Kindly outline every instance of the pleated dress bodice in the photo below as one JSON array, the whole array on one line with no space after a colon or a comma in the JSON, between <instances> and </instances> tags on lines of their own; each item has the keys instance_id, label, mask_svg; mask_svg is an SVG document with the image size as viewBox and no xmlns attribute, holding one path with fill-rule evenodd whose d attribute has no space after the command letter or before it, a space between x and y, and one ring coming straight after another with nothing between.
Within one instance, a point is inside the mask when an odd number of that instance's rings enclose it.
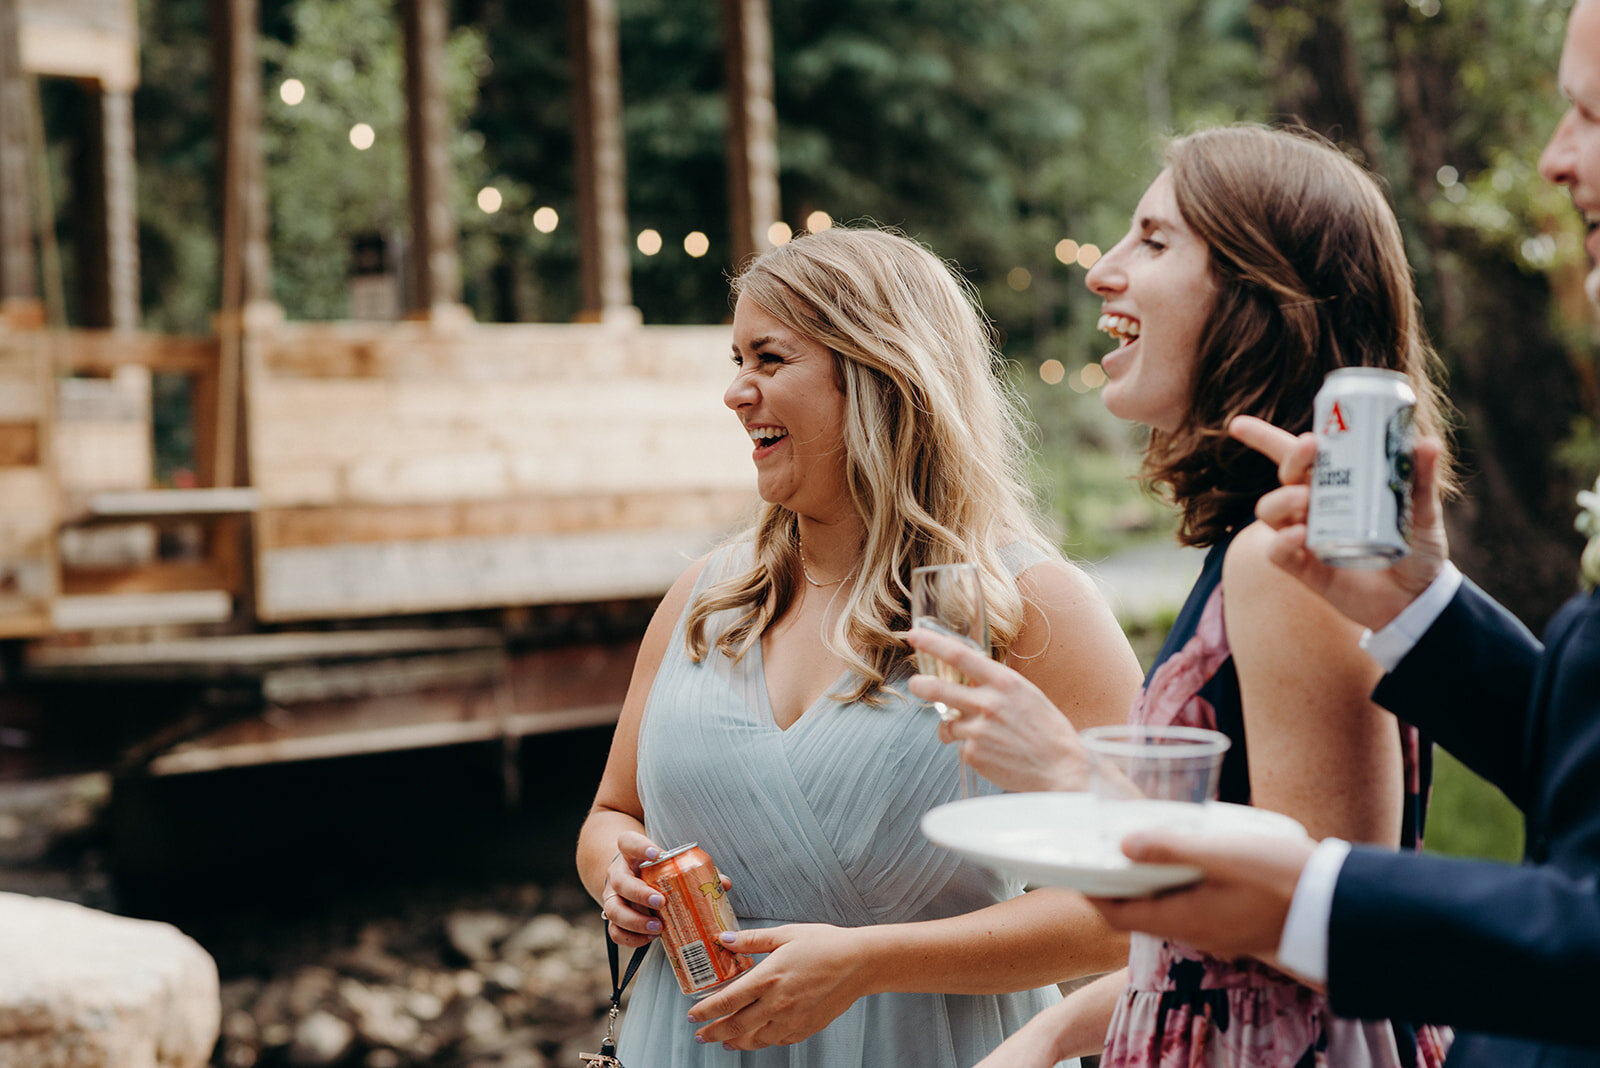
<instances>
[{"instance_id":1,"label":"pleated dress bodice","mask_svg":"<svg viewBox=\"0 0 1600 1068\"><path fill-rule=\"evenodd\" d=\"M1020 894L1023 886L931 844L918 829L923 812L959 797L957 750L938 741L936 712L905 692L910 669L896 673L879 704L835 700L850 679L842 677L787 729L777 727L769 704L759 643L736 662L714 650L697 663L687 656L681 618L649 694L639 736L637 781L648 836L664 849L696 841L733 882L729 897L743 927L765 927L794 922L821 922L850 927L941 918L972 911ZM1054 987L1005 995L877 994L861 999L829 1026L801 1044L738 1054L696 1043L686 1013L692 1001L679 991L663 953L655 946L642 967L623 1020L619 1051L624 1063L677 1068L737 1065L764 1068L894 1068L966 1068L1060 996ZM706 564L695 592L750 559L748 545L726 548ZM1015 573L1040 558L1028 550L1007 549ZM708 633L715 636L729 621L712 617Z\"/></svg>"}]
</instances>

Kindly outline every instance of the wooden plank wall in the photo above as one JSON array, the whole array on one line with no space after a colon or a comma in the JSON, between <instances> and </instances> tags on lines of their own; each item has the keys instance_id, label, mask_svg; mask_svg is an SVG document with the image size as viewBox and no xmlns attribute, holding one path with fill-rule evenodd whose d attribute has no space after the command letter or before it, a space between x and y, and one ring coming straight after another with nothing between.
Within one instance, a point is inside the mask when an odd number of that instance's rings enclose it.
<instances>
[{"instance_id":1,"label":"wooden plank wall","mask_svg":"<svg viewBox=\"0 0 1600 1068\"><path fill-rule=\"evenodd\" d=\"M643 327L629 324L485 325L445 331L422 324L284 324L256 341L246 375L252 483L262 495L256 522L257 613L272 621L659 595L690 559L750 512L755 502L749 442L720 400L731 373L727 327Z\"/></svg>"},{"instance_id":2,"label":"wooden plank wall","mask_svg":"<svg viewBox=\"0 0 1600 1068\"><path fill-rule=\"evenodd\" d=\"M42 332L0 332L0 637L25 637L46 634L51 628L51 604L59 589L56 542L59 502L52 466L52 444L49 433L53 404L48 348Z\"/></svg>"}]
</instances>

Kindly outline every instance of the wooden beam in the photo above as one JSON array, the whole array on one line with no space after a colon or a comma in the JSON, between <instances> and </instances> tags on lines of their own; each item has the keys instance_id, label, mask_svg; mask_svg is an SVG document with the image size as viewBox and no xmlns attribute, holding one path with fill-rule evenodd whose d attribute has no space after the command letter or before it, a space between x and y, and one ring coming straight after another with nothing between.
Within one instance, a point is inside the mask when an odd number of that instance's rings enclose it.
<instances>
[{"instance_id":1,"label":"wooden beam","mask_svg":"<svg viewBox=\"0 0 1600 1068\"><path fill-rule=\"evenodd\" d=\"M232 592L226 569L210 559L153 562L134 566L101 568L95 567L63 568L62 588L64 595L111 595L165 593L183 591L211 591Z\"/></svg>"},{"instance_id":2,"label":"wooden beam","mask_svg":"<svg viewBox=\"0 0 1600 1068\"><path fill-rule=\"evenodd\" d=\"M29 89L21 62L19 0L0 0L0 305L38 306L30 196L30 139L28 135Z\"/></svg>"},{"instance_id":3,"label":"wooden beam","mask_svg":"<svg viewBox=\"0 0 1600 1068\"><path fill-rule=\"evenodd\" d=\"M231 596L225 591L184 591L125 594L89 594L59 597L52 603L52 623L56 631L62 631L225 622L232 616L233 604Z\"/></svg>"},{"instance_id":4,"label":"wooden beam","mask_svg":"<svg viewBox=\"0 0 1600 1068\"><path fill-rule=\"evenodd\" d=\"M411 220L410 254L412 277L411 309L428 317L460 306L461 286L456 220L452 205L453 182L448 147L450 133L443 74L445 47L448 34L448 9L445 0L402 0Z\"/></svg>"},{"instance_id":5,"label":"wooden beam","mask_svg":"<svg viewBox=\"0 0 1600 1068\"><path fill-rule=\"evenodd\" d=\"M137 519L187 519L252 513L259 507L259 493L249 487L225 487L221 488L121 490L91 493L76 507L68 510L71 521L98 519L121 521Z\"/></svg>"},{"instance_id":6,"label":"wooden beam","mask_svg":"<svg viewBox=\"0 0 1600 1068\"><path fill-rule=\"evenodd\" d=\"M737 271L751 257L771 247L768 228L781 218L780 210L770 15L767 0L722 0L725 46L730 204L731 266Z\"/></svg>"},{"instance_id":7,"label":"wooden beam","mask_svg":"<svg viewBox=\"0 0 1600 1068\"><path fill-rule=\"evenodd\" d=\"M668 492L658 493L596 494L390 506L345 506L265 510L260 513L258 545L264 550L298 547L452 538L674 528L689 529L730 527L753 510L753 495L746 491Z\"/></svg>"},{"instance_id":8,"label":"wooden beam","mask_svg":"<svg viewBox=\"0 0 1600 1068\"><path fill-rule=\"evenodd\" d=\"M187 675L203 676L218 670L243 670L258 672L274 666L324 660L337 660L469 649L498 649L504 645L500 631L482 627L425 629L415 628L329 631L294 631L87 645L35 645L26 650L24 668L31 678L79 677L95 673L124 678L148 669L165 678Z\"/></svg>"},{"instance_id":9,"label":"wooden beam","mask_svg":"<svg viewBox=\"0 0 1600 1068\"><path fill-rule=\"evenodd\" d=\"M629 232L627 223L625 161L617 11L615 0L568 0L573 77L575 159L577 168L580 292L579 320L637 322L640 314L632 305Z\"/></svg>"},{"instance_id":10,"label":"wooden beam","mask_svg":"<svg viewBox=\"0 0 1600 1068\"><path fill-rule=\"evenodd\" d=\"M134 365L147 367L153 371L198 375L214 372L218 358L218 341L213 338L95 330L74 330L51 335L56 373L66 376L75 375L106 376L123 366Z\"/></svg>"},{"instance_id":11,"label":"wooden beam","mask_svg":"<svg viewBox=\"0 0 1600 1068\"><path fill-rule=\"evenodd\" d=\"M78 244L84 297L83 316L86 325L126 332L137 327L139 319L139 269L135 185L132 95L129 90L89 86L89 120L85 133L84 184L81 216L83 223Z\"/></svg>"}]
</instances>

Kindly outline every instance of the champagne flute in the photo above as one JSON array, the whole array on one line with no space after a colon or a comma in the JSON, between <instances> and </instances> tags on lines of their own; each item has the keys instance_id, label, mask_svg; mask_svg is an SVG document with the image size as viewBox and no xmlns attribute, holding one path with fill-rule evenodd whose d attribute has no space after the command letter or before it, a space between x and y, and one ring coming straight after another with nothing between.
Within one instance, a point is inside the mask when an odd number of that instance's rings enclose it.
<instances>
[{"instance_id":1,"label":"champagne flute","mask_svg":"<svg viewBox=\"0 0 1600 1068\"><path fill-rule=\"evenodd\" d=\"M962 640L987 655L989 650L988 632L979 568L971 562L916 567L911 574L912 625ZM915 655L920 672L963 684L968 681L963 673L936 657L920 652ZM962 761L959 749L961 798L973 796L972 770ZM934 701L934 708L942 721L949 722L959 718L960 711Z\"/></svg>"}]
</instances>

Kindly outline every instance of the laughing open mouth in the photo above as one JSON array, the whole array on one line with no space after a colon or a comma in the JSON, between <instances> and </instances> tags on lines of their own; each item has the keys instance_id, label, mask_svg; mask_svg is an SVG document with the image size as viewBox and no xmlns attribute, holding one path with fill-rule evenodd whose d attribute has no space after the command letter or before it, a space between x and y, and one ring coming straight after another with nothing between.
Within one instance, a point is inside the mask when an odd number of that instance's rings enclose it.
<instances>
[{"instance_id":1,"label":"laughing open mouth","mask_svg":"<svg viewBox=\"0 0 1600 1068\"><path fill-rule=\"evenodd\" d=\"M1120 314L1106 313L1100 316L1097 322L1097 328L1108 334L1120 344L1124 344L1139 337L1141 326L1138 320Z\"/></svg>"},{"instance_id":2,"label":"laughing open mouth","mask_svg":"<svg viewBox=\"0 0 1600 1068\"><path fill-rule=\"evenodd\" d=\"M770 447L789 435L787 429L779 426L756 426L746 428L752 441L759 447Z\"/></svg>"}]
</instances>

